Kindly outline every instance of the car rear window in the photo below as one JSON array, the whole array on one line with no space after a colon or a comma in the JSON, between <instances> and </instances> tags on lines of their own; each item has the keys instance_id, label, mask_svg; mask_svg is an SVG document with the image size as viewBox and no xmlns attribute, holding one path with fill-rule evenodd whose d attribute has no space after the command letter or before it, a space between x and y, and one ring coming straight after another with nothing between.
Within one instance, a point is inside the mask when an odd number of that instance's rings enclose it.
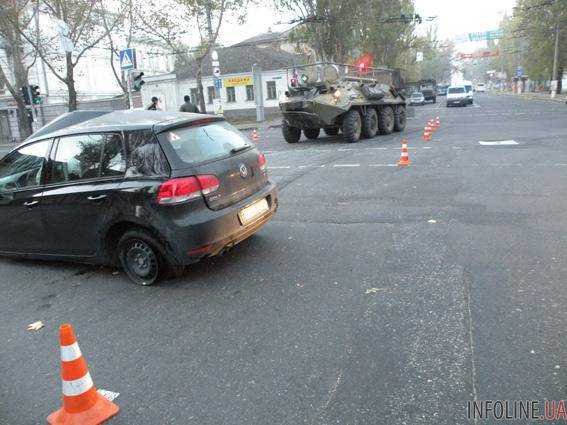
<instances>
[{"instance_id":1,"label":"car rear window","mask_svg":"<svg viewBox=\"0 0 567 425\"><path fill-rule=\"evenodd\" d=\"M230 155L232 150L241 148L249 145L248 140L242 135L240 131L227 122L213 122L205 124L179 128L164 132L159 135L160 140L169 143L181 161L187 164L194 164L218 159Z\"/></svg>"},{"instance_id":2,"label":"car rear window","mask_svg":"<svg viewBox=\"0 0 567 425\"><path fill-rule=\"evenodd\" d=\"M449 94L464 93L465 91L466 90L462 87L457 87L453 88L449 88L448 92Z\"/></svg>"}]
</instances>

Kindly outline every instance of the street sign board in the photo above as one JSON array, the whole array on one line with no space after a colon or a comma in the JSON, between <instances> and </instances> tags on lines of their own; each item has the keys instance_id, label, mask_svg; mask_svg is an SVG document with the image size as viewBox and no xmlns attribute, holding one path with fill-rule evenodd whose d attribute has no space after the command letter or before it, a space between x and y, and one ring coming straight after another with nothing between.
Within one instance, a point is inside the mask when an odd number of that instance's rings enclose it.
<instances>
[{"instance_id":1,"label":"street sign board","mask_svg":"<svg viewBox=\"0 0 567 425\"><path fill-rule=\"evenodd\" d=\"M214 87L219 90L223 89L222 88L222 80L220 78L216 77L214 79Z\"/></svg>"},{"instance_id":2,"label":"street sign board","mask_svg":"<svg viewBox=\"0 0 567 425\"><path fill-rule=\"evenodd\" d=\"M523 68L520 66L518 66L516 70L516 77L521 77L523 74Z\"/></svg>"},{"instance_id":3,"label":"street sign board","mask_svg":"<svg viewBox=\"0 0 567 425\"><path fill-rule=\"evenodd\" d=\"M416 62L420 62L424 60L423 52L418 51L416 54Z\"/></svg>"},{"instance_id":4,"label":"street sign board","mask_svg":"<svg viewBox=\"0 0 567 425\"><path fill-rule=\"evenodd\" d=\"M246 75L248 76L240 76L230 77L224 78L224 86L227 87L245 86L249 85L253 85L253 79L251 75Z\"/></svg>"},{"instance_id":5,"label":"street sign board","mask_svg":"<svg viewBox=\"0 0 567 425\"><path fill-rule=\"evenodd\" d=\"M223 114L223 110L222 101L220 98L217 98L213 99L213 105L214 113L217 115L222 116Z\"/></svg>"},{"instance_id":6,"label":"street sign board","mask_svg":"<svg viewBox=\"0 0 567 425\"><path fill-rule=\"evenodd\" d=\"M128 70L136 68L136 50L132 48L127 48L129 49L124 49L119 52L120 64L122 70Z\"/></svg>"}]
</instances>

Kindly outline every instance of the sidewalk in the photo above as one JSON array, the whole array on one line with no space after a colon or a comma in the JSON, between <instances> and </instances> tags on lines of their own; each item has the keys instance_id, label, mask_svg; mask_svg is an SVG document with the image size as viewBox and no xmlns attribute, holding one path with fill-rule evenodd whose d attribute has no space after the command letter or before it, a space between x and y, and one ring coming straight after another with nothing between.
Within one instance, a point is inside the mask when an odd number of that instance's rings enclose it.
<instances>
[{"instance_id":1,"label":"sidewalk","mask_svg":"<svg viewBox=\"0 0 567 425\"><path fill-rule=\"evenodd\" d=\"M554 102L567 103L567 94L564 93L560 95L557 95L553 100L548 92L530 92L519 94L511 92L504 92L496 91L492 93L505 95L514 96L528 100L552 101Z\"/></svg>"},{"instance_id":2,"label":"sidewalk","mask_svg":"<svg viewBox=\"0 0 567 425\"><path fill-rule=\"evenodd\" d=\"M228 118L227 121L231 122L236 128L242 131L252 130L254 129L261 130L265 130L271 128L277 128L281 127L282 121L281 117L269 117L263 122L257 122L254 120L237 121L237 122L232 121Z\"/></svg>"}]
</instances>

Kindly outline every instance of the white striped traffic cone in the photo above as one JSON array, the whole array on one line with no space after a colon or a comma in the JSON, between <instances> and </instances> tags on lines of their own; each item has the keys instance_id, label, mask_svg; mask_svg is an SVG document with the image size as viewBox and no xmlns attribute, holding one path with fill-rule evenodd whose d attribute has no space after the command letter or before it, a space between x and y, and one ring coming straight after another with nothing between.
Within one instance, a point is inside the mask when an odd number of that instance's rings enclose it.
<instances>
[{"instance_id":1,"label":"white striped traffic cone","mask_svg":"<svg viewBox=\"0 0 567 425\"><path fill-rule=\"evenodd\" d=\"M55 425L91 425L100 424L118 413L119 407L97 392L89 372L88 367L76 340L72 326L64 323L60 328L61 362L62 366L61 371L63 399L63 406L58 410L50 414L47 419L48 424Z\"/></svg>"},{"instance_id":2,"label":"white striped traffic cone","mask_svg":"<svg viewBox=\"0 0 567 425\"><path fill-rule=\"evenodd\" d=\"M400 166L407 166L411 164L411 161L409 160L408 147L408 143L407 139L403 138L401 142L402 143L401 154L400 160L398 161L397 165Z\"/></svg>"}]
</instances>

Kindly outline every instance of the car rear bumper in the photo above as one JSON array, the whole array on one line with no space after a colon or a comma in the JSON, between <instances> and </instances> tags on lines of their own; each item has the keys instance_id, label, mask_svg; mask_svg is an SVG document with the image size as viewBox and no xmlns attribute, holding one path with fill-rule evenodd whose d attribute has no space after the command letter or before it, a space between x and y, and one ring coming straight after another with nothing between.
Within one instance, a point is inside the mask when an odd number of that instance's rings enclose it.
<instances>
[{"instance_id":1,"label":"car rear bumper","mask_svg":"<svg viewBox=\"0 0 567 425\"><path fill-rule=\"evenodd\" d=\"M170 261L180 265L186 265L194 263L205 257L216 255L232 247L255 233L273 217L278 207L277 187L272 183L268 183L264 188L236 204L218 211L210 210L193 218L189 217L180 224L173 225L174 231L167 232L167 254L171 256ZM262 199L267 199L269 209L253 221L244 225L240 221L238 213L244 208Z\"/></svg>"},{"instance_id":2,"label":"car rear bumper","mask_svg":"<svg viewBox=\"0 0 567 425\"><path fill-rule=\"evenodd\" d=\"M463 99L453 99L447 100L447 106L461 106L465 105L470 101L466 98L461 98Z\"/></svg>"}]
</instances>

